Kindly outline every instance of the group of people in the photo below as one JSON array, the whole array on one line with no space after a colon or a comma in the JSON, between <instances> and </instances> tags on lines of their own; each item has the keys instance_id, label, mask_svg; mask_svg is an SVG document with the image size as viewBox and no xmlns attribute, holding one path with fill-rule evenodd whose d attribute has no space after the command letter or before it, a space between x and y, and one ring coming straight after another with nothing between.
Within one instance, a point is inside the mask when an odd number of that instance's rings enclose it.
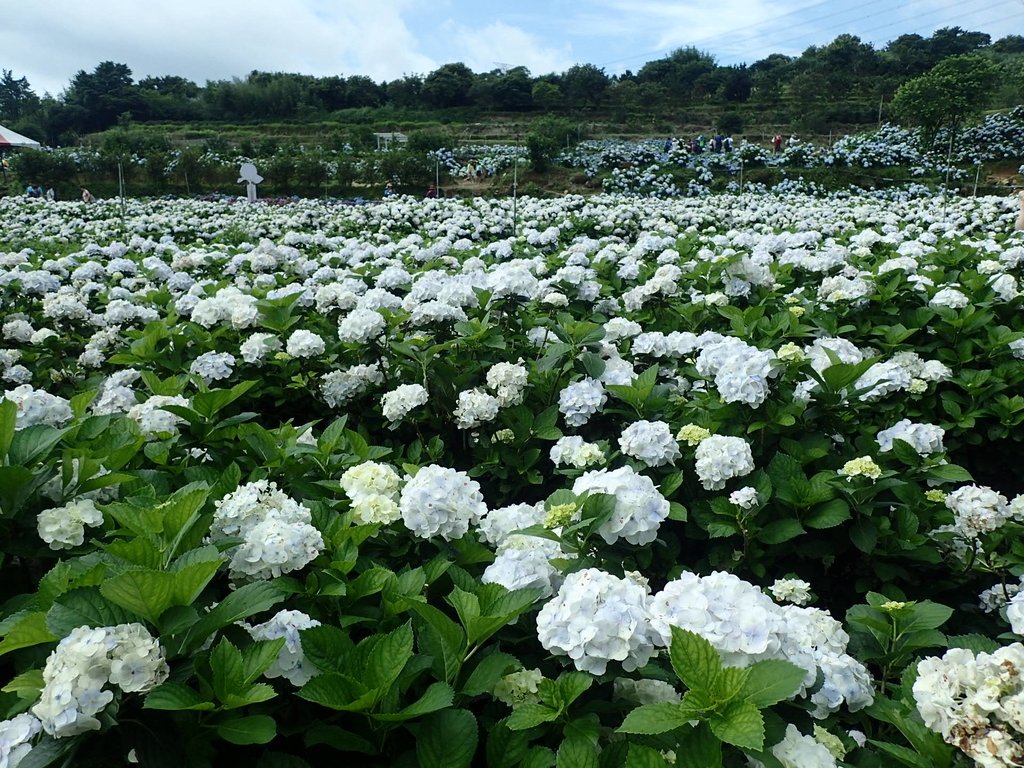
<instances>
[{"instance_id":1,"label":"group of people","mask_svg":"<svg viewBox=\"0 0 1024 768\"><path fill-rule=\"evenodd\" d=\"M53 188L49 187L44 191L43 187L36 183L30 183L26 189L26 197L39 199L44 198L51 201L55 199L56 196Z\"/></svg>"},{"instance_id":2,"label":"group of people","mask_svg":"<svg viewBox=\"0 0 1024 768\"><path fill-rule=\"evenodd\" d=\"M782 151L783 139L782 135L777 133L773 136L772 141L773 152L777 154ZM799 142L795 135L791 135L791 136L786 143L788 147L796 146Z\"/></svg>"},{"instance_id":3,"label":"group of people","mask_svg":"<svg viewBox=\"0 0 1024 768\"><path fill-rule=\"evenodd\" d=\"M730 135L717 134L712 137L706 137L701 134L691 139L682 145L685 150L690 154L699 154L704 152L705 150L718 153L733 151L733 141ZM666 140L664 149L666 154L672 151L676 146L675 140L670 138Z\"/></svg>"},{"instance_id":4,"label":"group of people","mask_svg":"<svg viewBox=\"0 0 1024 768\"><path fill-rule=\"evenodd\" d=\"M43 187L38 183L32 182L26 188L26 196L30 198L39 199L45 199L53 202L56 198L56 193L53 187L49 187L44 191ZM94 195L86 188L82 186L81 191L81 200L86 203L91 203L95 201Z\"/></svg>"}]
</instances>

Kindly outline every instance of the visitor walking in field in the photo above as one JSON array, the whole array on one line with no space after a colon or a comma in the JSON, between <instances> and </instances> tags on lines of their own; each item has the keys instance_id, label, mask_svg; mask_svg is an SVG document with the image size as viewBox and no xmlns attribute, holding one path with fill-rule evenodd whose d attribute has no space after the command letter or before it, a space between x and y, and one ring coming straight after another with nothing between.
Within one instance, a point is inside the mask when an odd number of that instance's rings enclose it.
<instances>
[{"instance_id":1,"label":"visitor walking in field","mask_svg":"<svg viewBox=\"0 0 1024 768\"><path fill-rule=\"evenodd\" d=\"M1017 221L1014 228L1018 231L1024 231L1024 190L1018 192L1018 196L1020 203L1020 209Z\"/></svg>"},{"instance_id":2,"label":"visitor walking in field","mask_svg":"<svg viewBox=\"0 0 1024 768\"><path fill-rule=\"evenodd\" d=\"M81 198L84 203L91 203L95 201L95 198L91 192L86 188L82 187L81 190Z\"/></svg>"}]
</instances>

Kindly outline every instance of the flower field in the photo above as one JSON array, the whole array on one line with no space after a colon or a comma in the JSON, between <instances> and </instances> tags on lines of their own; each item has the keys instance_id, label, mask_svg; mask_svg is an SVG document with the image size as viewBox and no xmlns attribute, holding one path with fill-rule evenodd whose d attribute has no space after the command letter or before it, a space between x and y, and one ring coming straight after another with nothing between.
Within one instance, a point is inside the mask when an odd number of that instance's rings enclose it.
<instances>
[{"instance_id":1,"label":"flower field","mask_svg":"<svg viewBox=\"0 0 1024 768\"><path fill-rule=\"evenodd\" d=\"M946 198L891 191L884 195L728 195L661 199L612 196L475 200L393 198L363 207L308 201L273 206L179 200L71 203L0 199L0 560L2 564L0 766L211 766L227 759L266 768L332 765L523 768L1024 766L1024 483L1019 468L1024 427L1024 237L1013 231L1017 198Z\"/></svg>"}]
</instances>

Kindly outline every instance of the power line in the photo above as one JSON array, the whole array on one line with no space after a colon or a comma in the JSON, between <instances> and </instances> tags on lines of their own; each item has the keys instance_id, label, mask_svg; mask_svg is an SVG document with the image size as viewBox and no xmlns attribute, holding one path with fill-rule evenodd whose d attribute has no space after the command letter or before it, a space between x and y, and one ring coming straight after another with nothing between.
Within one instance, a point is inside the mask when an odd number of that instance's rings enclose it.
<instances>
[{"instance_id":1,"label":"power line","mask_svg":"<svg viewBox=\"0 0 1024 768\"><path fill-rule=\"evenodd\" d=\"M963 9L964 5L974 4L980 8L981 4L989 5L989 0L956 0L942 6L923 11L916 19L919 23L922 16L930 16L938 13L940 14L951 8ZM857 30L859 36L893 27L907 27L907 22L901 20ZM805 41L808 36L806 33L801 35L774 41L769 38L766 39L765 45L778 46L784 46L790 43ZM872 18L880 14L876 13L863 18ZM909 0L913 3L918 0ZM917 29L922 25L918 24Z\"/></svg>"},{"instance_id":2,"label":"power line","mask_svg":"<svg viewBox=\"0 0 1024 768\"><path fill-rule=\"evenodd\" d=\"M761 22L740 26L728 31L693 39L689 44L705 43L726 39L738 44L760 38L765 41L762 47L783 45L808 39L808 34L772 41L772 33L758 34L767 26L774 26L785 19L825 5L832 5L832 2L818 2L775 17L766 22ZM887 10L894 10L891 0L869 0L854 9L845 9L807 18L798 24L802 27L808 27L826 20L852 13L858 14L856 21L877 17ZM965 10L980 10L982 5L990 5L989 0L955 0L947 4L922 10L913 20L915 30L929 25L921 25L921 17L931 17L955 8L959 17ZM599 66L604 66L654 56L675 50L680 46L674 46L605 62ZM900 20L857 30L858 36L895 27L907 27L908 21ZM890 3L889 8L865 16L863 10L878 3ZM1020 14L1014 14L1009 17L1003 15L977 23L1003 22L1017 18ZM822 30L821 36L834 38L835 34ZM899 10L905 10L908 3L904 2ZM921 0L909 0L911 6ZM746 30L754 30L745 34L736 35ZM840 33L848 30L844 28L836 30ZM836 31L835 25L827 25Z\"/></svg>"}]
</instances>

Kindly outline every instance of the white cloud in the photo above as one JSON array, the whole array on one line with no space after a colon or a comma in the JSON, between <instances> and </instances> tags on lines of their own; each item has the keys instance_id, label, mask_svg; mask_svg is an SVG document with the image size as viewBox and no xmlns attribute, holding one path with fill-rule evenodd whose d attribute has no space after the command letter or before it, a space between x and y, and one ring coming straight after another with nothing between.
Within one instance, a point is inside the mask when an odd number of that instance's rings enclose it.
<instances>
[{"instance_id":1,"label":"white cloud","mask_svg":"<svg viewBox=\"0 0 1024 768\"><path fill-rule=\"evenodd\" d=\"M518 27L498 22L478 28L473 28L455 23L446 24L446 32L450 37L451 61L461 61L476 73L489 71L505 66L526 66L534 76L566 70L575 63L571 54L571 46L566 43L559 46L546 46L534 35Z\"/></svg>"}]
</instances>

